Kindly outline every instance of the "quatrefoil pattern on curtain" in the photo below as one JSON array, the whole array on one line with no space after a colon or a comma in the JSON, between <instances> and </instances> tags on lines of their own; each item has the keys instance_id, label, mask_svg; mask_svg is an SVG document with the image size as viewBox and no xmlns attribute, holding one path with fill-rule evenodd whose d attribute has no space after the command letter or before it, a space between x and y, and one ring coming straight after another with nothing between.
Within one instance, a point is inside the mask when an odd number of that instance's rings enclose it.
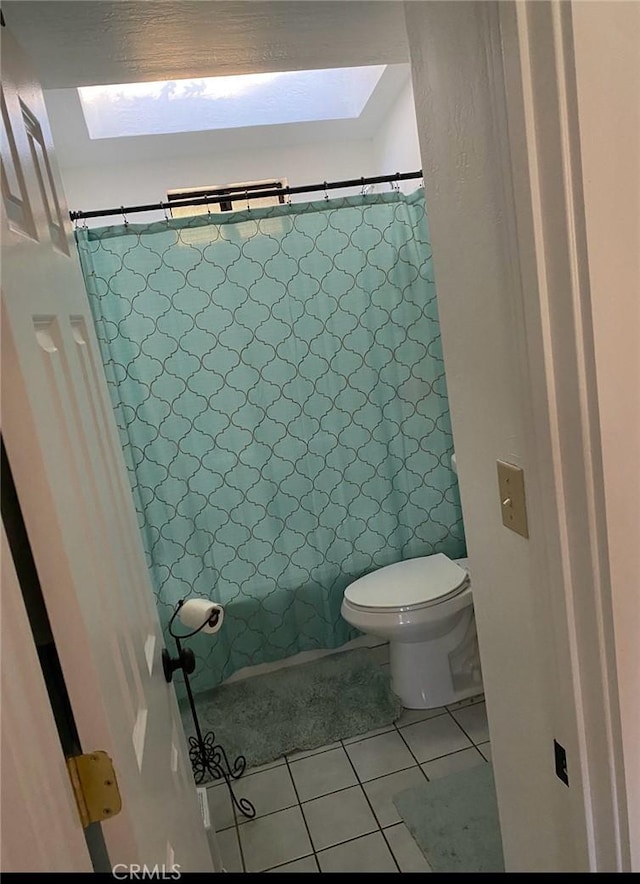
<instances>
[{"instance_id":1,"label":"quatrefoil pattern on curtain","mask_svg":"<svg viewBox=\"0 0 640 884\"><path fill-rule=\"evenodd\" d=\"M339 646L357 635L339 614L346 585L366 572L403 559L440 552L456 558L466 553L456 477L450 467L452 440L424 197L421 190L409 196L398 193L352 197L221 215L77 231L78 245L161 620L165 626L178 599L205 596L226 606L224 628L217 634L191 640L198 661L193 688L204 691L245 666L282 659L301 651Z\"/></svg>"}]
</instances>

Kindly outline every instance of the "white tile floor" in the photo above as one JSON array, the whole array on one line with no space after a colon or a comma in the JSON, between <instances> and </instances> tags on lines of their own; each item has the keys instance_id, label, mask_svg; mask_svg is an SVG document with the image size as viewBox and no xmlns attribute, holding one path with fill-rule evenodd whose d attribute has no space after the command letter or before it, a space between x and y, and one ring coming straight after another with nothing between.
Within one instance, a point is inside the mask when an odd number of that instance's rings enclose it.
<instances>
[{"instance_id":1,"label":"white tile floor","mask_svg":"<svg viewBox=\"0 0 640 884\"><path fill-rule=\"evenodd\" d=\"M234 813L225 783L209 787L210 807L225 868L230 872L405 872L430 871L427 862L397 812L392 796L427 779L435 779L490 760L491 754L483 696L435 710L406 710L398 721L383 729L308 752L296 753L246 773L235 785L236 795L252 800L258 815L250 821Z\"/></svg>"}]
</instances>

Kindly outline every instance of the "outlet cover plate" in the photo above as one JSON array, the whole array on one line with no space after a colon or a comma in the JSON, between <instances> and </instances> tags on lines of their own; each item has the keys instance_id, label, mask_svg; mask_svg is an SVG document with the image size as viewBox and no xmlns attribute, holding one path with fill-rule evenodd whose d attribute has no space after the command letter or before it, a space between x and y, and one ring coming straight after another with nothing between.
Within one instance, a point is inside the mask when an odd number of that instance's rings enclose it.
<instances>
[{"instance_id":1,"label":"outlet cover plate","mask_svg":"<svg viewBox=\"0 0 640 884\"><path fill-rule=\"evenodd\" d=\"M497 465L501 512L503 525L524 537L528 538L528 528L524 481L524 473L521 468L506 462L498 461Z\"/></svg>"}]
</instances>

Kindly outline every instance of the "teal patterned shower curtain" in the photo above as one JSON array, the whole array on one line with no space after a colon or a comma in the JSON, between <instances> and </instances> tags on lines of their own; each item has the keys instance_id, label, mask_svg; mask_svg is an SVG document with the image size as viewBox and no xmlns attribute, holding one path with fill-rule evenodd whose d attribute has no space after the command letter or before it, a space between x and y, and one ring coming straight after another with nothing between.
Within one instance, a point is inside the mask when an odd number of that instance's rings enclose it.
<instances>
[{"instance_id":1,"label":"teal patterned shower curtain","mask_svg":"<svg viewBox=\"0 0 640 884\"><path fill-rule=\"evenodd\" d=\"M450 467L452 441L423 190L407 196L398 191L152 223L77 230L78 246L161 619L165 626L179 598L205 596L226 606L224 628L214 636L198 636L190 642L198 659L193 688L207 690L242 667L282 659L303 650L338 647L357 634L339 615L343 591L350 582L369 571L403 559L440 552L455 558L466 553L456 478Z\"/></svg>"}]
</instances>

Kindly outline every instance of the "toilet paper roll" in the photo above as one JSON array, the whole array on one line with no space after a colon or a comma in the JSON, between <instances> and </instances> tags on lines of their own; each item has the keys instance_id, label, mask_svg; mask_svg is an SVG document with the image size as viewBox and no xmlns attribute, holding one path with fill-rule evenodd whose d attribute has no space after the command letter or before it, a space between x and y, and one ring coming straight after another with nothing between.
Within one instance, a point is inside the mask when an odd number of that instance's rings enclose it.
<instances>
[{"instance_id":1,"label":"toilet paper roll","mask_svg":"<svg viewBox=\"0 0 640 884\"><path fill-rule=\"evenodd\" d=\"M192 630L197 629L202 626L203 623L207 623L201 631L210 634L218 632L221 628L224 616L224 610L222 606L207 599L201 598L193 598L185 601L179 611L179 618L184 625ZM214 620L214 625L209 625L206 621Z\"/></svg>"}]
</instances>

